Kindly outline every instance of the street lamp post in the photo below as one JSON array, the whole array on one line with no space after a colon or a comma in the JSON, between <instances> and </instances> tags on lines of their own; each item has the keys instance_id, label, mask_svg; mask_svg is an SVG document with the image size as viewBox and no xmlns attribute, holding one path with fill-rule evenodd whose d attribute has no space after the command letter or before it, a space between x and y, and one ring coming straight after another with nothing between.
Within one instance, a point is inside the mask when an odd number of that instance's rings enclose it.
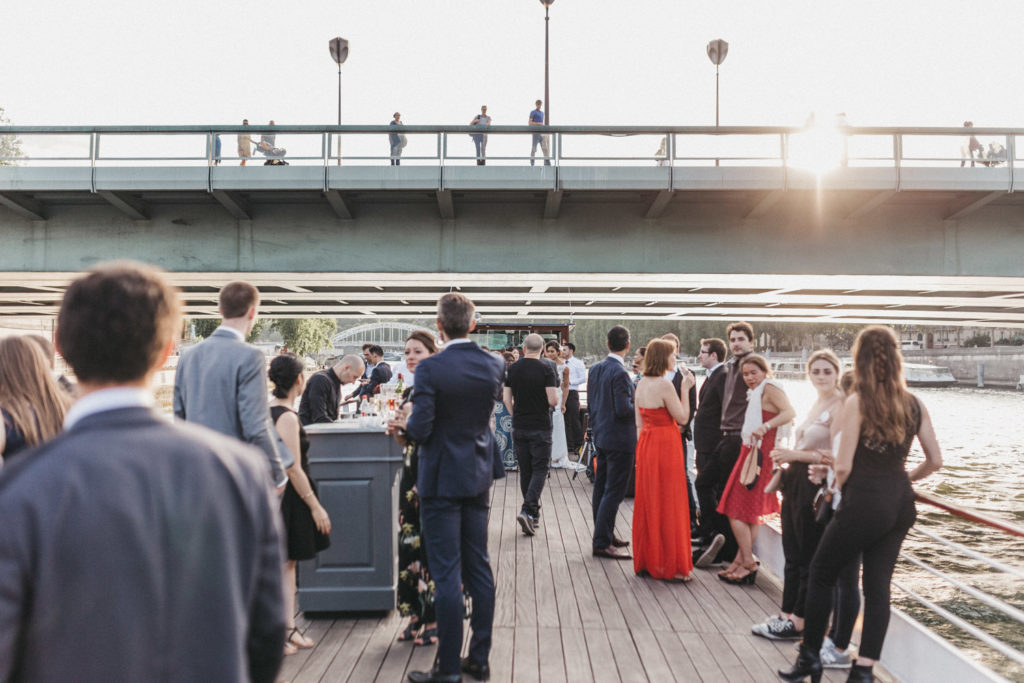
<instances>
[{"instance_id":1,"label":"street lamp post","mask_svg":"<svg viewBox=\"0 0 1024 683\"><path fill-rule=\"evenodd\" d=\"M716 87L715 110L715 121L716 129L719 125L719 66L725 59L728 53L728 43L721 39L716 39L708 43L706 48L707 54L710 60L716 67ZM717 166L721 165L717 157L714 164Z\"/></svg>"},{"instance_id":2,"label":"street lamp post","mask_svg":"<svg viewBox=\"0 0 1024 683\"><path fill-rule=\"evenodd\" d=\"M544 83L544 119L545 125L550 125L549 82L549 9L555 0L539 0L545 6L545 60Z\"/></svg>"},{"instance_id":3,"label":"street lamp post","mask_svg":"<svg viewBox=\"0 0 1024 683\"><path fill-rule=\"evenodd\" d=\"M336 63L338 67L338 111L337 122L340 127L341 123L341 66L347 59L349 52L349 41L340 37L335 37L329 41L329 47L332 58ZM341 136L339 132L337 140L338 165L341 165Z\"/></svg>"}]
</instances>

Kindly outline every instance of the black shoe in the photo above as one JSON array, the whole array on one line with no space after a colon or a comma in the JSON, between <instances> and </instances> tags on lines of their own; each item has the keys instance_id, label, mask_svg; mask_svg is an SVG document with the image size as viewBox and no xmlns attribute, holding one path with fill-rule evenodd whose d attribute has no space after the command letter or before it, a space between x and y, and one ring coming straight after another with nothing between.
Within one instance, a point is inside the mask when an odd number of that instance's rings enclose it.
<instances>
[{"instance_id":1,"label":"black shoe","mask_svg":"<svg viewBox=\"0 0 1024 683\"><path fill-rule=\"evenodd\" d=\"M715 558L725 543L725 537L721 534L716 534L709 545L698 556L694 558L694 565L698 568L707 568L714 562Z\"/></svg>"},{"instance_id":2,"label":"black shoe","mask_svg":"<svg viewBox=\"0 0 1024 683\"><path fill-rule=\"evenodd\" d=\"M460 673L452 674L442 674L435 668L430 671L424 672L415 671L409 672L407 678L412 683L461 683L462 677Z\"/></svg>"},{"instance_id":3,"label":"black shoe","mask_svg":"<svg viewBox=\"0 0 1024 683\"><path fill-rule=\"evenodd\" d=\"M851 668L847 679L847 683L873 683L874 679L872 665L860 665L854 664Z\"/></svg>"},{"instance_id":4,"label":"black shoe","mask_svg":"<svg viewBox=\"0 0 1024 683\"><path fill-rule=\"evenodd\" d=\"M803 681L806 677L810 677L812 683L819 683L823 672L822 666L818 652L813 652L801 643L798 657L793 667L787 670L778 670L779 676L785 680L790 681Z\"/></svg>"},{"instance_id":5,"label":"black shoe","mask_svg":"<svg viewBox=\"0 0 1024 683\"><path fill-rule=\"evenodd\" d=\"M631 543L613 536L612 545L613 547L620 548L628 547Z\"/></svg>"},{"instance_id":6,"label":"black shoe","mask_svg":"<svg viewBox=\"0 0 1024 683\"><path fill-rule=\"evenodd\" d=\"M525 535L532 536L535 534L535 529L532 516L525 512L522 512L518 515L517 520L521 527Z\"/></svg>"},{"instance_id":7,"label":"black shoe","mask_svg":"<svg viewBox=\"0 0 1024 683\"><path fill-rule=\"evenodd\" d=\"M487 663L481 664L474 662L469 657L462 659L461 666L461 671L478 681L488 681L490 676L490 669Z\"/></svg>"},{"instance_id":8,"label":"black shoe","mask_svg":"<svg viewBox=\"0 0 1024 683\"><path fill-rule=\"evenodd\" d=\"M703 536L695 535L691 537L691 546L694 550L701 549L706 547L710 544L710 540Z\"/></svg>"}]
</instances>

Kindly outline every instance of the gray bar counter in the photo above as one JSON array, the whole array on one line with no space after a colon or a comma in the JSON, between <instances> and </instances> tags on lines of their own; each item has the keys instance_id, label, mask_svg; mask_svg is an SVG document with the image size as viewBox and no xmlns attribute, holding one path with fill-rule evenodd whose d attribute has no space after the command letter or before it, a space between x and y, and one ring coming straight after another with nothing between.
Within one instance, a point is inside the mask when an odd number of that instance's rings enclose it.
<instances>
[{"instance_id":1,"label":"gray bar counter","mask_svg":"<svg viewBox=\"0 0 1024 683\"><path fill-rule=\"evenodd\" d=\"M310 439L309 461L311 477L316 483L320 500L332 522L331 545L313 560L299 563L298 607L305 613L390 610L396 607L398 486L403 457L402 448L380 427L359 427L343 421L304 427Z\"/></svg>"}]
</instances>

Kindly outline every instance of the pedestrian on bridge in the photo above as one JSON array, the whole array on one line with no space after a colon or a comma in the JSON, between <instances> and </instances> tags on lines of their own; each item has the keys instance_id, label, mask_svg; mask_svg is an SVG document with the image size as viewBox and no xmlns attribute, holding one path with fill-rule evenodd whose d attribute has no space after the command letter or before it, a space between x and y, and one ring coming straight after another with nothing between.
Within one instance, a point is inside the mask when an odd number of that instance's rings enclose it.
<instances>
[{"instance_id":1,"label":"pedestrian on bridge","mask_svg":"<svg viewBox=\"0 0 1024 683\"><path fill-rule=\"evenodd\" d=\"M485 133L473 133L469 135L473 139L476 150L477 165L486 165L486 148L488 137ZM473 118L469 125L483 128L491 125L492 118L487 115L487 106L482 106L480 113Z\"/></svg>"},{"instance_id":2,"label":"pedestrian on bridge","mask_svg":"<svg viewBox=\"0 0 1024 683\"><path fill-rule=\"evenodd\" d=\"M245 131L237 135L237 153L241 160L240 166L245 166L247 159L251 158L253 141L251 135ZM249 126L248 119L243 119L242 126Z\"/></svg>"}]
</instances>

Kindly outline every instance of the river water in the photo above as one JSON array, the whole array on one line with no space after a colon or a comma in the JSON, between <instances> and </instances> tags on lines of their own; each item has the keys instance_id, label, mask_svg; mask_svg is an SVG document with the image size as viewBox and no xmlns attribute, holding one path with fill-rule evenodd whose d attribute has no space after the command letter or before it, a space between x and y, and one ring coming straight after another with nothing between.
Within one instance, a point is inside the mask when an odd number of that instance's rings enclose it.
<instances>
[{"instance_id":1,"label":"river water","mask_svg":"<svg viewBox=\"0 0 1024 683\"><path fill-rule=\"evenodd\" d=\"M1024 437L1019 429L1024 428L1024 393L998 390L953 387L949 388L913 388L931 415L945 463L940 471L914 485L920 492L933 494L1008 522L1024 523ZM1024 652L1024 626L945 582L901 559L894 580L1017 649ZM1024 609L1024 582L964 556L912 531L903 547L903 552L931 565L965 583L1001 599L1020 609ZM952 517L949 513L918 503L918 526L1024 570L1024 540ZM1024 668L924 608L893 586L893 603L1005 677L1024 682ZM780 380L798 413L797 422L802 421L816 396L808 381ZM915 439L909 460L911 466L924 458Z\"/></svg>"}]
</instances>

